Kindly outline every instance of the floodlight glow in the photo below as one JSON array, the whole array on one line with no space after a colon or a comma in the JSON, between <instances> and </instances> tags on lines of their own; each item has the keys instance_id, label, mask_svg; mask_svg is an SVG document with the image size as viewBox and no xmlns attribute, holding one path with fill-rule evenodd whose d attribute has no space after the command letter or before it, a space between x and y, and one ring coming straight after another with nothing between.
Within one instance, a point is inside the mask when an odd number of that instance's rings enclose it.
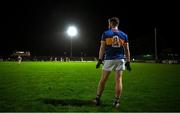
<instances>
[{"instance_id":1,"label":"floodlight glow","mask_svg":"<svg viewBox=\"0 0 180 113\"><path fill-rule=\"evenodd\" d=\"M67 34L71 37L78 35L77 34L77 30L75 26L70 26L67 31Z\"/></svg>"},{"instance_id":2,"label":"floodlight glow","mask_svg":"<svg viewBox=\"0 0 180 113\"><path fill-rule=\"evenodd\" d=\"M23 53L25 52L21 51L17 51L16 53L24 54Z\"/></svg>"}]
</instances>

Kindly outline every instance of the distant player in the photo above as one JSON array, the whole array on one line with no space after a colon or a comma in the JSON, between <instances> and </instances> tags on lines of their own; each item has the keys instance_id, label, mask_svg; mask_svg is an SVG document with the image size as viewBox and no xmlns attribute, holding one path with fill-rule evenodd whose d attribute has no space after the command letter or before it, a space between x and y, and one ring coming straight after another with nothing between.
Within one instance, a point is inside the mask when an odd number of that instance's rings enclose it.
<instances>
[{"instance_id":1,"label":"distant player","mask_svg":"<svg viewBox=\"0 0 180 113\"><path fill-rule=\"evenodd\" d=\"M52 59L54 58L50 57L50 61L54 60Z\"/></svg>"},{"instance_id":2,"label":"distant player","mask_svg":"<svg viewBox=\"0 0 180 113\"><path fill-rule=\"evenodd\" d=\"M61 62L63 62L63 58L61 56Z\"/></svg>"},{"instance_id":3,"label":"distant player","mask_svg":"<svg viewBox=\"0 0 180 113\"><path fill-rule=\"evenodd\" d=\"M108 19L109 29L102 34L100 50L99 51L99 58L96 68L99 68L102 63L103 59L103 56L105 56L104 59L104 65L102 69L102 75L98 85L96 98L92 101L97 105L101 104L100 103L100 99L102 95L103 91L105 87L106 82L111 71L114 70L115 72L115 99L113 103L113 107L114 105L117 109L120 105L120 98L122 91L122 75L126 65L127 70L131 71L130 62L130 54L128 41L128 37L125 33L118 29L119 21L120 20L116 17L115 17Z\"/></svg>"},{"instance_id":4,"label":"distant player","mask_svg":"<svg viewBox=\"0 0 180 113\"><path fill-rule=\"evenodd\" d=\"M21 64L22 60L22 57L20 56L18 56L18 64Z\"/></svg>"},{"instance_id":5,"label":"distant player","mask_svg":"<svg viewBox=\"0 0 180 113\"><path fill-rule=\"evenodd\" d=\"M57 57L55 57L55 61L57 61Z\"/></svg>"}]
</instances>

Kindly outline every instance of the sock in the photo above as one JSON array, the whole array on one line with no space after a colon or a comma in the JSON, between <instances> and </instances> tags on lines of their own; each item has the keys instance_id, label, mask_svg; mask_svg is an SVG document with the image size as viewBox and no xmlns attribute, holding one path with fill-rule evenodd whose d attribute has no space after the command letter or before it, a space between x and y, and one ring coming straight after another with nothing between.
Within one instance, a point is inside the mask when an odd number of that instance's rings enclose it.
<instances>
[{"instance_id":1,"label":"sock","mask_svg":"<svg viewBox=\"0 0 180 113\"><path fill-rule=\"evenodd\" d=\"M100 95L96 95L96 98L100 98L102 96Z\"/></svg>"},{"instance_id":2,"label":"sock","mask_svg":"<svg viewBox=\"0 0 180 113\"><path fill-rule=\"evenodd\" d=\"M119 97L115 97L115 102L118 103L120 99Z\"/></svg>"},{"instance_id":3,"label":"sock","mask_svg":"<svg viewBox=\"0 0 180 113\"><path fill-rule=\"evenodd\" d=\"M98 100L100 100L101 95L97 95L96 98Z\"/></svg>"}]
</instances>

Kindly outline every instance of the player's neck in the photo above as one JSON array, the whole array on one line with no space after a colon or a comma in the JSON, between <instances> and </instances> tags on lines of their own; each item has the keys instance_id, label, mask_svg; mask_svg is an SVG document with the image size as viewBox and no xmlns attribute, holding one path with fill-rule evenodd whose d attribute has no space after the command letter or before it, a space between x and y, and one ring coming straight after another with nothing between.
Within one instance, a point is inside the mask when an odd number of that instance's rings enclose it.
<instances>
[{"instance_id":1,"label":"player's neck","mask_svg":"<svg viewBox=\"0 0 180 113\"><path fill-rule=\"evenodd\" d=\"M117 25L116 27L112 27L111 29L119 30L118 29Z\"/></svg>"}]
</instances>

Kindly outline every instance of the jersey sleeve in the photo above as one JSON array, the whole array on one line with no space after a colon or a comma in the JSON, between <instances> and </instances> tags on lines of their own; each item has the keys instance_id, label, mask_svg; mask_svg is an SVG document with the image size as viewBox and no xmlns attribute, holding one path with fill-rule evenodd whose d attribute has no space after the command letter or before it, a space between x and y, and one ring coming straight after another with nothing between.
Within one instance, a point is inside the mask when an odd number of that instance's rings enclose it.
<instances>
[{"instance_id":1,"label":"jersey sleeve","mask_svg":"<svg viewBox=\"0 0 180 113\"><path fill-rule=\"evenodd\" d=\"M123 38L124 42L124 43L128 43L128 35L126 33L122 32L120 32L120 36Z\"/></svg>"},{"instance_id":2,"label":"jersey sleeve","mask_svg":"<svg viewBox=\"0 0 180 113\"><path fill-rule=\"evenodd\" d=\"M102 34L101 41L105 41L105 36L106 38L105 32Z\"/></svg>"},{"instance_id":3,"label":"jersey sleeve","mask_svg":"<svg viewBox=\"0 0 180 113\"><path fill-rule=\"evenodd\" d=\"M128 35L126 34L124 34L125 43L128 43Z\"/></svg>"}]
</instances>

